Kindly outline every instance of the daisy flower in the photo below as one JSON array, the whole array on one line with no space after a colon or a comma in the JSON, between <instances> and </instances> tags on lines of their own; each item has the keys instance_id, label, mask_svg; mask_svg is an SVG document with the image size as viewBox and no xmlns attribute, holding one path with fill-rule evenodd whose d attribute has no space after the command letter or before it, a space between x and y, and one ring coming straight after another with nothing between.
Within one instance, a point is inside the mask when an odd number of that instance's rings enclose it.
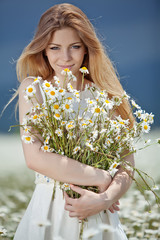
<instances>
[{"instance_id":1,"label":"daisy flower","mask_svg":"<svg viewBox=\"0 0 160 240\"><path fill-rule=\"evenodd\" d=\"M102 109L103 108L101 108L97 105L95 106L91 109L91 112L95 114L97 117L100 113L101 115Z\"/></svg>"},{"instance_id":2,"label":"daisy flower","mask_svg":"<svg viewBox=\"0 0 160 240\"><path fill-rule=\"evenodd\" d=\"M54 116L57 120L61 120L62 118L60 114L59 113L55 113Z\"/></svg>"},{"instance_id":3,"label":"daisy flower","mask_svg":"<svg viewBox=\"0 0 160 240\"><path fill-rule=\"evenodd\" d=\"M90 119L85 119L88 121L89 125L93 126L94 124L94 122Z\"/></svg>"},{"instance_id":4,"label":"daisy flower","mask_svg":"<svg viewBox=\"0 0 160 240\"><path fill-rule=\"evenodd\" d=\"M136 111L135 110L134 114L138 119L142 119L143 111L141 109Z\"/></svg>"},{"instance_id":5,"label":"daisy flower","mask_svg":"<svg viewBox=\"0 0 160 240\"><path fill-rule=\"evenodd\" d=\"M125 90L122 97L123 98L128 100L129 98L130 100L130 97L126 92Z\"/></svg>"},{"instance_id":6,"label":"daisy flower","mask_svg":"<svg viewBox=\"0 0 160 240\"><path fill-rule=\"evenodd\" d=\"M34 85L38 83L40 83L40 82L42 79L42 77L37 76L39 77L35 78L32 84Z\"/></svg>"},{"instance_id":7,"label":"daisy flower","mask_svg":"<svg viewBox=\"0 0 160 240\"><path fill-rule=\"evenodd\" d=\"M55 84L59 86L60 85L60 81L58 77L56 76L54 76L53 79L55 80Z\"/></svg>"},{"instance_id":8,"label":"daisy flower","mask_svg":"<svg viewBox=\"0 0 160 240\"><path fill-rule=\"evenodd\" d=\"M49 90L53 87L51 83L46 80L45 80L42 85L44 90Z\"/></svg>"},{"instance_id":9,"label":"daisy flower","mask_svg":"<svg viewBox=\"0 0 160 240\"><path fill-rule=\"evenodd\" d=\"M73 112L72 106L73 108L73 106L69 101L67 102L66 103L62 105L62 109L66 111L67 112Z\"/></svg>"},{"instance_id":10,"label":"daisy flower","mask_svg":"<svg viewBox=\"0 0 160 240\"><path fill-rule=\"evenodd\" d=\"M80 72L85 74L89 74L89 72L87 68L85 67L83 67L79 69Z\"/></svg>"},{"instance_id":11,"label":"daisy flower","mask_svg":"<svg viewBox=\"0 0 160 240\"><path fill-rule=\"evenodd\" d=\"M131 100L131 102L132 106L138 109L141 109L141 107L137 104L136 103L134 100Z\"/></svg>"},{"instance_id":12,"label":"daisy flower","mask_svg":"<svg viewBox=\"0 0 160 240\"><path fill-rule=\"evenodd\" d=\"M33 96L36 92L36 90L34 86L30 85L25 89L26 96L27 95L29 97L33 97Z\"/></svg>"},{"instance_id":13,"label":"daisy flower","mask_svg":"<svg viewBox=\"0 0 160 240\"><path fill-rule=\"evenodd\" d=\"M92 106L93 105L97 103L93 100L89 98L86 98L85 100L88 105L88 106Z\"/></svg>"},{"instance_id":14,"label":"daisy flower","mask_svg":"<svg viewBox=\"0 0 160 240\"><path fill-rule=\"evenodd\" d=\"M148 133L150 131L150 127L149 124L144 121L142 124L142 132Z\"/></svg>"},{"instance_id":15,"label":"daisy flower","mask_svg":"<svg viewBox=\"0 0 160 240\"><path fill-rule=\"evenodd\" d=\"M68 183L64 183L61 187L64 191L70 190L70 185Z\"/></svg>"},{"instance_id":16,"label":"daisy flower","mask_svg":"<svg viewBox=\"0 0 160 240\"><path fill-rule=\"evenodd\" d=\"M67 87L68 91L73 93L74 91L73 86L69 83L68 82Z\"/></svg>"},{"instance_id":17,"label":"daisy flower","mask_svg":"<svg viewBox=\"0 0 160 240\"><path fill-rule=\"evenodd\" d=\"M106 139L105 144L106 145L109 147L111 144L112 142L113 144L113 140L111 138L107 138L109 139Z\"/></svg>"},{"instance_id":18,"label":"daisy flower","mask_svg":"<svg viewBox=\"0 0 160 240\"><path fill-rule=\"evenodd\" d=\"M55 133L60 137L64 136L63 135L62 131L59 127L58 129L56 129Z\"/></svg>"},{"instance_id":19,"label":"daisy flower","mask_svg":"<svg viewBox=\"0 0 160 240\"><path fill-rule=\"evenodd\" d=\"M46 145L44 145L40 148L45 152L50 152L50 150L49 146L45 144Z\"/></svg>"},{"instance_id":20,"label":"daisy flower","mask_svg":"<svg viewBox=\"0 0 160 240\"><path fill-rule=\"evenodd\" d=\"M57 90L56 92L55 88L50 88L47 93L47 94L51 99L55 99L53 98L57 97Z\"/></svg>"},{"instance_id":21,"label":"daisy flower","mask_svg":"<svg viewBox=\"0 0 160 240\"><path fill-rule=\"evenodd\" d=\"M67 124L66 125L66 129L69 130L73 129L75 127L74 123L69 123Z\"/></svg>"},{"instance_id":22,"label":"daisy flower","mask_svg":"<svg viewBox=\"0 0 160 240\"><path fill-rule=\"evenodd\" d=\"M62 126L66 124L68 122L66 121L62 121L61 124Z\"/></svg>"},{"instance_id":23,"label":"daisy flower","mask_svg":"<svg viewBox=\"0 0 160 240\"><path fill-rule=\"evenodd\" d=\"M73 150L73 154L76 154L81 148L78 146L76 146Z\"/></svg>"},{"instance_id":24,"label":"daisy flower","mask_svg":"<svg viewBox=\"0 0 160 240\"><path fill-rule=\"evenodd\" d=\"M107 99L105 99L103 103L103 107L106 107L108 109L112 109L113 107L113 102L111 100Z\"/></svg>"},{"instance_id":25,"label":"daisy flower","mask_svg":"<svg viewBox=\"0 0 160 240\"><path fill-rule=\"evenodd\" d=\"M84 144L92 150L93 150L93 145L87 141L87 142Z\"/></svg>"},{"instance_id":26,"label":"daisy flower","mask_svg":"<svg viewBox=\"0 0 160 240\"><path fill-rule=\"evenodd\" d=\"M107 95L106 90L102 90L100 91L96 91L97 93L97 98L101 97L105 97L106 98L108 94Z\"/></svg>"},{"instance_id":27,"label":"daisy flower","mask_svg":"<svg viewBox=\"0 0 160 240\"><path fill-rule=\"evenodd\" d=\"M59 88L58 90L58 94L59 92L62 96L65 95L66 90L63 88Z\"/></svg>"},{"instance_id":28,"label":"daisy flower","mask_svg":"<svg viewBox=\"0 0 160 240\"><path fill-rule=\"evenodd\" d=\"M22 134L22 139L25 143L30 144L31 144L35 141L34 140L31 136L23 135Z\"/></svg>"},{"instance_id":29,"label":"daisy flower","mask_svg":"<svg viewBox=\"0 0 160 240\"><path fill-rule=\"evenodd\" d=\"M67 68L66 68L62 70L61 73L62 75L67 76L65 75L70 76L72 75L72 74L71 70Z\"/></svg>"},{"instance_id":30,"label":"daisy flower","mask_svg":"<svg viewBox=\"0 0 160 240\"><path fill-rule=\"evenodd\" d=\"M39 115L35 114L31 117L31 119L33 122L37 122L38 118L38 116Z\"/></svg>"},{"instance_id":31,"label":"daisy flower","mask_svg":"<svg viewBox=\"0 0 160 240\"><path fill-rule=\"evenodd\" d=\"M110 170L108 170L112 177L113 177L118 170L117 167L121 164L119 163L115 161L116 162L113 162L109 169Z\"/></svg>"},{"instance_id":32,"label":"daisy flower","mask_svg":"<svg viewBox=\"0 0 160 240\"><path fill-rule=\"evenodd\" d=\"M25 133L29 133L29 132L31 128L27 126L24 126L24 131Z\"/></svg>"},{"instance_id":33,"label":"daisy flower","mask_svg":"<svg viewBox=\"0 0 160 240\"><path fill-rule=\"evenodd\" d=\"M79 98L80 96L79 91L75 90L73 93L75 97Z\"/></svg>"},{"instance_id":34,"label":"daisy flower","mask_svg":"<svg viewBox=\"0 0 160 240\"><path fill-rule=\"evenodd\" d=\"M119 106L122 102L121 98L117 96L113 96L111 100L112 100L114 105L117 106Z\"/></svg>"},{"instance_id":35,"label":"daisy flower","mask_svg":"<svg viewBox=\"0 0 160 240\"><path fill-rule=\"evenodd\" d=\"M72 138L75 139L77 137L72 133L74 132L69 131L67 136L68 137L66 138L71 140Z\"/></svg>"},{"instance_id":36,"label":"daisy flower","mask_svg":"<svg viewBox=\"0 0 160 240\"><path fill-rule=\"evenodd\" d=\"M60 107L59 104L55 103L52 108L54 112L55 111L58 111Z\"/></svg>"},{"instance_id":37,"label":"daisy flower","mask_svg":"<svg viewBox=\"0 0 160 240\"><path fill-rule=\"evenodd\" d=\"M49 142L50 136L47 136L44 142L44 144L48 144Z\"/></svg>"}]
</instances>

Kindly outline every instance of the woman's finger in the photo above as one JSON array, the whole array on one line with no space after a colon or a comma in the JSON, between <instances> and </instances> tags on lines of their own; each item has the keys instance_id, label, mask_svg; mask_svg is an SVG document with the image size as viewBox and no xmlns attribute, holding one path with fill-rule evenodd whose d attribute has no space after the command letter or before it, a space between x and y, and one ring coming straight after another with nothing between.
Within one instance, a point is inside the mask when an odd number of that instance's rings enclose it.
<instances>
[{"instance_id":1,"label":"woman's finger","mask_svg":"<svg viewBox=\"0 0 160 240\"><path fill-rule=\"evenodd\" d=\"M112 206L114 210L119 211L121 209L114 203Z\"/></svg>"},{"instance_id":2,"label":"woman's finger","mask_svg":"<svg viewBox=\"0 0 160 240\"><path fill-rule=\"evenodd\" d=\"M64 206L65 210L70 211L74 211L74 209L72 205L66 204L65 203L65 208Z\"/></svg>"},{"instance_id":3,"label":"woman's finger","mask_svg":"<svg viewBox=\"0 0 160 240\"><path fill-rule=\"evenodd\" d=\"M70 198L66 192L64 190L64 195L66 203L66 204L73 205L74 201L74 199Z\"/></svg>"},{"instance_id":4,"label":"woman's finger","mask_svg":"<svg viewBox=\"0 0 160 240\"><path fill-rule=\"evenodd\" d=\"M108 209L111 213L114 213L114 210L112 206Z\"/></svg>"}]
</instances>

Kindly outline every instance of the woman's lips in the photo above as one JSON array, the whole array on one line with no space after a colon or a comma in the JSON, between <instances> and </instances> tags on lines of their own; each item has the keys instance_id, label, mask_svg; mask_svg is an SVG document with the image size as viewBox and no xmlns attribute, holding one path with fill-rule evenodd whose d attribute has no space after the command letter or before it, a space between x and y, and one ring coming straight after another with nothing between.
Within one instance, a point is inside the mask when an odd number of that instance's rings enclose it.
<instances>
[{"instance_id":1,"label":"woman's lips","mask_svg":"<svg viewBox=\"0 0 160 240\"><path fill-rule=\"evenodd\" d=\"M69 69L74 66L74 64L72 65L57 65L60 67L64 69L67 68Z\"/></svg>"}]
</instances>

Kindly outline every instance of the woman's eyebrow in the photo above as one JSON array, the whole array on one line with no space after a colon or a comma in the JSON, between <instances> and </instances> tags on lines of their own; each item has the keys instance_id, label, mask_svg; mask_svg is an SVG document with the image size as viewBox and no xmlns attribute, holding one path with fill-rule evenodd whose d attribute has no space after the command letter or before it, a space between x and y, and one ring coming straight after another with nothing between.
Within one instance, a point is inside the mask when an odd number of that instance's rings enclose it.
<instances>
[{"instance_id":1,"label":"woman's eyebrow","mask_svg":"<svg viewBox=\"0 0 160 240\"><path fill-rule=\"evenodd\" d=\"M61 46L60 44L55 43L51 42L53 43L49 43L48 45L52 45ZM75 42L70 44L71 45L73 45L78 43L78 44L83 42Z\"/></svg>"}]
</instances>

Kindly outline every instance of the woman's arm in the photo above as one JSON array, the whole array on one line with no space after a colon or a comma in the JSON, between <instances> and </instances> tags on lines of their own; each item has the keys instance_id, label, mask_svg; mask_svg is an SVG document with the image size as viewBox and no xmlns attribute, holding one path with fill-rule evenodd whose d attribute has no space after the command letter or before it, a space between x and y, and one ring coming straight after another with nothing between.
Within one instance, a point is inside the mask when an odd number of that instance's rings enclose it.
<instances>
[{"instance_id":1,"label":"woman's arm","mask_svg":"<svg viewBox=\"0 0 160 240\"><path fill-rule=\"evenodd\" d=\"M114 210L120 210L117 206L117 202L128 189L132 182L132 178L128 175L128 173L121 168L119 168L119 169L115 175L112 182L108 188L107 190L102 193L99 194L88 191L76 186L71 186L72 189L82 195L79 199L75 199L69 198L67 194L65 192L65 201L66 199L65 209L70 212L69 213L70 217L77 217L81 220L86 218L87 217L98 213L103 210L109 209L113 214ZM127 161L134 166L134 159L133 154L125 157L125 161Z\"/></svg>"},{"instance_id":2,"label":"woman's arm","mask_svg":"<svg viewBox=\"0 0 160 240\"><path fill-rule=\"evenodd\" d=\"M111 181L110 174L106 171L97 169L86 165L65 156L60 155L55 153L43 152L41 149L41 144L36 138L34 144L26 144L22 142L24 154L27 166L31 169L49 177L58 181L70 183L79 185L98 186L100 190L105 191L109 185ZM24 92L25 88L33 82L33 79L28 78L23 81L19 89L19 114L20 122L22 125L24 115L28 112L33 105L29 102L24 99ZM36 85L36 95L38 102L42 103L43 101L38 85ZM21 135L25 134L21 128ZM37 103L34 98L34 103Z\"/></svg>"}]
</instances>

